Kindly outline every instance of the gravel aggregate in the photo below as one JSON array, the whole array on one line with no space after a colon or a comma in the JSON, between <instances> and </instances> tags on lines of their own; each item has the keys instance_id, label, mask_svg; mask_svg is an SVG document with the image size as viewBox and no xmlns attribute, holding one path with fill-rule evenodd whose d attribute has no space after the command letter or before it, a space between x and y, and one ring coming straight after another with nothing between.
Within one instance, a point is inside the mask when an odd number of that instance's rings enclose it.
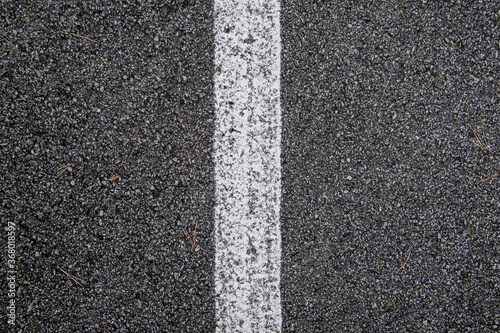
<instances>
[{"instance_id":1,"label":"gravel aggregate","mask_svg":"<svg viewBox=\"0 0 500 333\"><path fill-rule=\"evenodd\" d=\"M281 3L282 198L281 211L282 252L281 291L284 332L497 332L500 325L500 177L480 182L500 171L500 64L500 3L496 1L309 1L285 0ZM213 2L197 0L147 1L18 1L0 1L0 220L16 223L16 326L10 327L1 315L0 332L215 332L213 267L214 263L213 229L214 183L212 155L214 125L213 84ZM7 265L1 264L0 299L7 299ZM474 145L474 129L487 138L491 153ZM198 220L194 251L182 230L192 234ZM0 238L1 249L7 249L7 231ZM82 280L80 286L64 272Z\"/></svg>"},{"instance_id":2,"label":"gravel aggregate","mask_svg":"<svg viewBox=\"0 0 500 333\"><path fill-rule=\"evenodd\" d=\"M477 183L500 170L499 73L499 37L500 3L493 1L469 2L383 1L364 2L352 1L284 1L282 7L283 54L282 71L283 128L282 277L283 330L293 332L494 332L500 326L500 227L499 179ZM475 139L473 127L488 138L492 154L475 146L469 139Z\"/></svg>"},{"instance_id":3,"label":"gravel aggregate","mask_svg":"<svg viewBox=\"0 0 500 333\"><path fill-rule=\"evenodd\" d=\"M14 221L17 225L17 330L24 332L105 332L105 327L111 332L213 331L213 247L211 239L214 191L211 156L213 123L212 80L213 44L211 2L187 1L18 1L1 3L0 22L2 35L18 48L12 49L2 40L0 63L1 112L0 117L2 221ZM193 236L196 220L198 224L194 251L183 233L183 227ZM68 278L61 269L85 281L81 287ZM0 331L8 324L2 319ZM201 134L197 147L189 154Z\"/></svg>"}]
</instances>

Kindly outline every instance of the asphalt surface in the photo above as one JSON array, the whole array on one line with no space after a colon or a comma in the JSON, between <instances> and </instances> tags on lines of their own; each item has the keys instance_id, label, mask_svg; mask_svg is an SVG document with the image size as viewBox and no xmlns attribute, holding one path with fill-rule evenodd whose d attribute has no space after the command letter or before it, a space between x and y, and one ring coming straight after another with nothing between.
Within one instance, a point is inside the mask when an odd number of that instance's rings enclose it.
<instances>
[{"instance_id":1,"label":"asphalt surface","mask_svg":"<svg viewBox=\"0 0 500 333\"><path fill-rule=\"evenodd\" d=\"M201 332L214 330L213 251L212 233L214 183L211 155L214 111L212 106L213 48L211 3L183 1L154 3L85 1L70 4L26 1L3 3L1 9L2 35L19 47L13 51L2 41L1 71L2 221L15 221L20 229L17 238L18 266L17 329L24 332L106 332L105 327L111 332ZM192 237L198 220L195 252L182 232L185 227ZM67 277L59 268L85 281L82 288ZM71 167L58 177L62 167L71 163ZM64 32L94 39L96 43ZM7 327L6 321L2 319L0 332Z\"/></svg>"},{"instance_id":2,"label":"asphalt surface","mask_svg":"<svg viewBox=\"0 0 500 333\"><path fill-rule=\"evenodd\" d=\"M500 328L500 177L480 182L500 171L500 65L500 2L488 1L436 3L432 2L282 1L281 105L282 109L281 295L284 332L495 332ZM9 325L4 313L9 299L6 229L2 228L1 332L211 332L215 331L214 252L213 234L214 180L212 154L214 125L213 84L213 2L184 0L180 1L120 2L2 1L0 7L0 189L2 226L16 223L16 325ZM475 127L487 138L491 153L472 144ZM193 250L182 228L193 237L197 220L196 246ZM82 280L79 286L64 271Z\"/></svg>"},{"instance_id":3,"label":"asphalt surface","mask_svg":"<svg viewBox=\"0 0 500 333\"><path fill-rule=\"evenodd\" d=\"M282 156L283 173L282 220L282 295L284 331L312 332L493 332L500 328L500 203L498 178L489 182L477 182L499 171L500 133L499 100L500 2L449 3L388 1L361 4L357 1L323 1L313 5L298 1L285 1L282 10L283 47L282 76L283 125ZM473 145L473 126L483 130L493 151L487 152Z\"/></svg>"}]
</instances>

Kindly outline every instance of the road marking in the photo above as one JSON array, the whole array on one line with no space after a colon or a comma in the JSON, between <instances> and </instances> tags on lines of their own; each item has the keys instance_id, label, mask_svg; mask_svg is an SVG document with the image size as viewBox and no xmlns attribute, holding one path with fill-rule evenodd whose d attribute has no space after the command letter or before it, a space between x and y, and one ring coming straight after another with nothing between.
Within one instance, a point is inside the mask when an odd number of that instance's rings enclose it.
<instances>
[{"instance_id":1,"label":"road marking","mask_svg":"<svg viewBox=\"0 0 500 333\"><path fill-rule=\"evenodd\" d=\"M214 143L214 151L216 194L215 215L215 279L217 332L280 332L282 323L280 288L281 235L279 222L281 189L280 141L281 137L280 83L280 0L215 0L214 8L215 22L215 71L214 82L216 119Z\"/></svg>"}]
</instances>

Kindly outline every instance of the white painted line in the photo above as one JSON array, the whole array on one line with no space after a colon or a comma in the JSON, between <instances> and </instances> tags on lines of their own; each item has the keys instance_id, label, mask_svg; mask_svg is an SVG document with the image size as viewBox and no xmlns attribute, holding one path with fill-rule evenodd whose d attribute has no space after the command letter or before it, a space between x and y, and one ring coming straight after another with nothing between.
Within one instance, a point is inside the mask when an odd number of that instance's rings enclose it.
<instances>
[{"instance_id":1,"label":"white painted line","mask_svg":"<svg viewBox=\"0 0 500 333\"><path fill-rule=\"evenodd\" d=\"M280 332L282 319L281 311L280 284L281 239L279 219L280 213L281 181L280 149L281 131L280 86L280 0L215 0L214 8L215 20L215 75L214 79L216 119L214 147L216 194L215 219L215 276L217 332Z\"/></svg>"}]
</instances>

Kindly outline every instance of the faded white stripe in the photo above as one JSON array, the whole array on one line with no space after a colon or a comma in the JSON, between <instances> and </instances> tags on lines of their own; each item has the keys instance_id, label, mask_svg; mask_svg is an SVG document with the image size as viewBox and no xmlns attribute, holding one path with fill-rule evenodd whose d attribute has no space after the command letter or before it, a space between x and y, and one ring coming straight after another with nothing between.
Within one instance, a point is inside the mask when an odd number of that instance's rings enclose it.
<instances>
[{"instance_id":1,"label":"faded white stripe","mask_svg":"<svg viewBox=\"0 0 500 333\"><path fill-rule=\"evenodd\" d=\"M279 219L280 211L281 183L280 148L281 130L280 89L280 6L278 0L215 0L214 8L215 20L215 75L214 79L216 120L214 143L215 178L216 184L215 229L215 275L217 332L281 332L280 270L281 250L281 240Z\"/></svg>"}]
</instances>

